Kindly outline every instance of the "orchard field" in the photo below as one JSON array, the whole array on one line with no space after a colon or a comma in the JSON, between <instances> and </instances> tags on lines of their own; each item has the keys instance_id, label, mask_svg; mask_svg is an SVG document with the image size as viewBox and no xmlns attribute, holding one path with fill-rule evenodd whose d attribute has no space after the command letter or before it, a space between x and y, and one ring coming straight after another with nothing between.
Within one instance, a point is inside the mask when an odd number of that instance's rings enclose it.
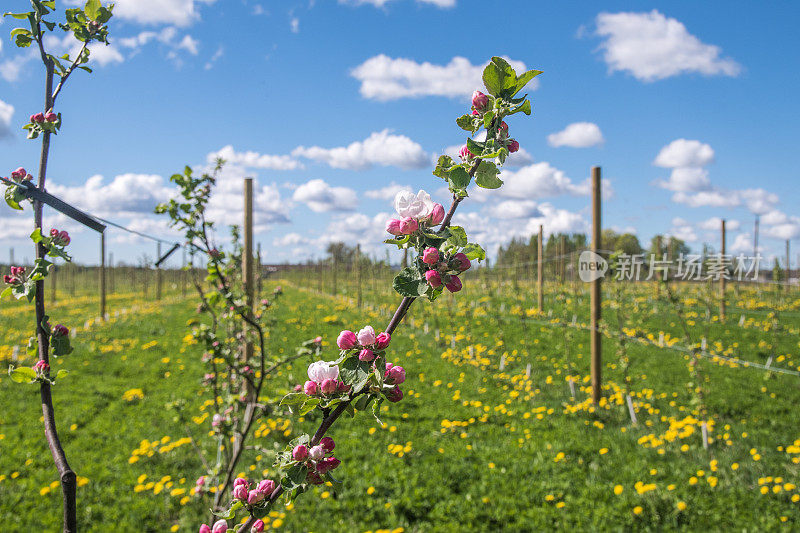
<instances>
[{"instance_id":1,"label":"orchard field","mask_svg":"<svg viewBox=\"0 0 800 533\"><path fill-rule=\"evenodd\" d=\"M507 281L502 270L477 269L465 275L465 291L436 305L421 303L404 319L405 334L394 340L395 359L408 371L403 401L381 409L382 426L371 416L359 416L331 431L346 458L336 475L343 483L320 485L293 505L278 503L265 520L266 529L282 531L473 531L726 529L787 531L798 528L800 442L795 415L800 398L797 356L800 298L775 288L740 287L732 294L724 324L704 302L711 292L703 283L677 287L683 319L654 284L627 284L619 307L615 283L604 284L603 401L594 408L589 383L587 286L579 283L545 285L545 313L536 312L535 285L524 280ZM109 297L107 321L95 320L97 296L88 290L50 306L52 312L78 326L73 353L54 362L53 370L68 366L71 374L52 388L62 442L78 475L79 520L97 531L193 531L208 515L209 499L194 494L194 478L202 468L190 438L211 431L209 403L199 397L203 375L202 350L186 331L198 319L195 300L172 283L160 303L130 292ZM37 388L20 386L4 376L0 378L0 516L4 523L27 524L26 530L55 531L60 525L58 480L42 437ZM334 352L338 331L360 322L383 326L397 303L397 295L364 287L364 306L358 309L354 278L340 275L336 287L308 282L301 272L277 272L263 281L262 297L269 298L279 284L284 295L274 301L267 345L270 354L280 355L314 334L323 336L323 352ZM271 375L260 400L274 407L256 423L255 436L240 465L243 476L272 476L274 452L301 432L313 431L320 419L316 411L300 419L276 403L304 379L308 359L300 359ZM0 359L7 366L17 345L19 360L25 364L26 305L14 302L1 309ZM680 322L684 320L697 348L707 338L699 362L700 380L689 385L691 353ZM189 423L184 428L165 405L178 400ZM633 425L625 397L627 375L637 423ZM703 449L701 413L706 412L709 448ZM620 322L625 333L625 353L619 351ZM769 362L770 370L743 364ZM702 407L694 389L701 385Z\"/></svg>"}]
</instances>

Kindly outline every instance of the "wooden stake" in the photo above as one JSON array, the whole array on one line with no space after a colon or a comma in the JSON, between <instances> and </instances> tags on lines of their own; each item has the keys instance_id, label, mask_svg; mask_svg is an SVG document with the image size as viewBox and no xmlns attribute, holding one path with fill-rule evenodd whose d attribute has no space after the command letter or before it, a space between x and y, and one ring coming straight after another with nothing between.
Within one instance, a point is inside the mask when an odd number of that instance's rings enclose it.
<instances>
[{"instance_id":1,"label":"wooden stake","mask_svg":"<svg viewBox=\"0 0 800 533\"><path fill-rule=\"evenodd\" d=\"M601 396L601 338L599 327L601 316L601 279L599 278L591 282L590 303L591 307L590 334L592 399L595 404L599 403ZM602 247L601 242L601 167L592 167L592 240L591 244L592 250L596 255Z\"/></svg>"},{"instance_id":2,"label":"wooden stake","mask_svg":"<svg viewBox=\"0 0 800 533\"><path fill-rule=\"evenodd\" d=\"M162 297L162 272L159 264L156 268L156 297L157 301L160 301ZM161 244L159 241L157 244L157 260L161 258Z\"/></svg>"},{"instance_id":3,"label":"wooden stake","mask_svg":"<svg viewBox=\"0 0 800 533\"><path fill-rule=\"evenodd\" d=\"M727 272L723 272L720 278L719 294L720 300L719 307L720 321L725 321L726 315L726 278ZM722 262L726 253L726 223L725 219L722 219L721 224L721 253L720 260Z\"/></svg>"},{"instance_id":4,"label":"wooden stake","mask_svg":"<svg viewBox=\"0 0 800 533\"><path fill-rule=\"evenodd\" d=\"M538 238L537 253L538 260L537 265L537 307L539 312L543 312L543 225L540 225Z\"/></svg>"},{"instance_id":5,"label":"wooden stake","mask_svg":"<svg viewBox=\"0 0 800 533\"><path fill-rule=\"evenodd\" d=\"M244 246L242 260L242 275L246 300L246 305L249 311L252 312L254 299L254 293L255 285L254 281L253 254L253 178L244 178ZM253 352L254 348L252 342L246 342L244 347L243 356L244 363L247 364L253 357Z\"/></svg>"},{"instance_id":6,"label":"wooden stake","mask_svg":"<svg viewBox=\"0 0 800 533\"><path fill-rule=\"evenodd\" d=\"M356 254L354 265L356 272L357 294L357 307L361 309L362 303L362 297L361 274L361 263L360 259L361 255L361 251L360 244L357 244L356 249Z\"/></svg>"},{"instance_id":7,"label":"wooden stake","mask_svg":"<svg viewBox=\"0 0 800 533\"><path fill-rule=\"evenodd\" d=\"M100 260L100 317L104 319L106 312L106 283L105 260L105 232L101 233Z\"/></svg>"}]
</instances>

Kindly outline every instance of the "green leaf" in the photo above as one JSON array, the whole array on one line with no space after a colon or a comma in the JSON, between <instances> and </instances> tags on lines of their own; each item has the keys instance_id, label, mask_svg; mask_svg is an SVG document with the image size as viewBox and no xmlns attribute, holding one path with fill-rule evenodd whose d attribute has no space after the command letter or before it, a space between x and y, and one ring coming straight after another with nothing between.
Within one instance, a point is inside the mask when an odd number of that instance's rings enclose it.
<instances>
[{"instance_id":1,"label":"green leaf","mask_svg":"<svg viewBox=\"0 0 800 533\"><path fill-rule=\"evenodd\" d=\"M503 181L497 177L498 169L493 163L484 160L480 164L476 172L476 184L480 187L488 189L498 189L503 183Z\"/></svg>"},{"instance_id":2,"label":"green leaf","mask_svg":"<svg viewBox=\"0 0 800 533\"><path fill-rule=\"evenodd\" d=\"M372 395L367 394L359 397L354 404L354 408L360 411L365 410L369 404L374 398Z\"/></svg>"},{"instance_id":3,"label":"green leaf","mask_svg":"<svg viewBox=\"0 0 800 533\"><path fill-rule=\"evenodd\" d=\"M98 17L101 4L100 0L88 0L85 5L84 11L89 19L94 20Z\"/></svg>"},{"instance_id":4,"label":"green leaf","mask_svg":"<svg viewBox=\"0 0 800 533\"><path fill-rule=\"evenodd\" d=\"M394 290L402 296L414 298L425 294L428 288L428 284L417 269L406 267L394 278L393 285Z\"/></svg>"},{"instance_id":5,"label":"green leaf","mask_svg":"<svg viewBox=\"0 0 800 533\"><path fill-rule=\"evenodd\" d=\"M66 377L69 372L70 371L68 371L64 369L59 369L61 370L58 370L55 377L56 379L60 379Z\"/></svg>"},{"instance_id":6,"label":"green leaf","mask_svg":"<svg viewBox=\"0 0 800 533\"><path fill-rule=\"evenodd\" d=\"M44 237L42 234L41 228L37 228L31 233L30 238L33 242L37 244L42 241Z\"/></svg>"},{"instance_id":7,"label":"green leaf","mask_svg":"<svg viewBox=\"0 0 800 533\"><path fill-rule=\"evenodd\" d=\"M473 243L468 243L461 251L466 255L468 259L473 260L477 260L481 261L485 259L486 255L485 251L480 245Z\"/></svg>"},{"instance_id":8,"label":"green leaf","mask_svg":"<svg viewBox=\"0 0 800 533\"><path fill-rule=\"evenodd\" d=\"M315 409L320 403L320 399L316 398L310 398L303 403L299 410L299 416L304 416Z\"/></svg>"},{"instance_id":9,"label":"green leaf","mask_svg":"<svg viewBox=\"0 0 800 533\"><path fill-rule=\"evenodd\" d=\"M473 155L477 156L481 156L483 152L485 147L485 143L479 142L474 140L468 137L466 143L468 149Z\"/></svg>"},{"instance_id":10,"label":"green leaf","mask_svg":"<svg viewBox=\"0 0 800 533\"><path fill-rule=\"evenodd\" d=\"M8 12L4 13L4 17L6 16L10 16L13 18L20 20L25 20L29 18L29 13L13 13Z\"/></svg>"},{"instance_id":11,"label":"green leaf","mask_svg":"<svg viewBox=\"0 0 800 533\"><path fill-rule=\"evenodd\" d=\"M519 112L523 112L527 115L531 115L531 104L529 100L525 100L522 104L516 107L510 111L509 116Z\"/></svg>"},{"instance_id":12,"label":"green leaf","mask_svg":"<svg viewBox=\"0 0 800 533\"><path fill-rule=\"evenodd\" d=\"M521 89L525 87L529 81L542 73L542 71L536 70L529 70L516 78L515 88L514 92L507 96L512 97L518 93ZM525 114L530 114L529 112Z\"/></svg>"},{"instance_id":13,"label":"green leaf","mask_svg":"<svg viewBox=\"0 0 800 533\"><path fill-rule=\"evenodd\" d=\"M21 367L17 368L10 366L8 370L9 375L12 380L17 383L30 383L36 379L36 372L32 368L28 367Z\"/></svg>"},{"instance_id":14,"label":"green leaf","mask_svg":"<svg viewBox=\"0 0 800 533\"><path fill-rule=\"evenodd\" d=\"M474 132L476 128L474 124L474 116L465 114L457 118L456 122L459 127L465 131Z\"/></svg>"},{"instance_id":15,"label":"green leaf","mask_svg":"<svg viewBox=\"0 0 800 533\"><path fill-rule=\"evenodd\" d=\"M467 236L465 231L463 227L457 226L450 226L451 235L447 242L457 247L462 247L467 245Z\"/></svg>"},{"instance_id":16,"label":"green leaf","mask_svg":"<svg viewBox=\"0 0 800 533\"><path fill-rule=\"evenodd\" d=\"M4 196L6 202L12 209L19 210L23 210L19 203L26 197L19 191L19 187L15 186L10 186L6 188Z\"/></svg>"},{"instance_id":17,"label":"green leaf","mask_svg":"<svg viewBox=\"0 0 800 533\"><path fill-rule=\"evenodd\" d=\"M491 123L495 116L495 111L493 110L489 110L484 114L483 119L484 128L489 129L491 125Z\"/></svg>"},{"instance_id":18,"label":"green leaf","mask_svg":"<svg viewBox=\"0 0 800 533\"><path fill-rule=\"evenodd\" d=\"M433 172L434 175L443 179L446 180L448 179L448 174L450 170L455 164L452 158L446 155L441 155L438 160L437 165Z\"/></svg>"},{"instance_id":19,"label":"green leaf","mask_svg":"<svg viewBox=\"0 0 800 533\"><path fill-rule=\"evenodd\" d=\"M380 396L372 405L372 409L373 415L378 423L382 426L384 425L382 421L380 419L378 415L380 411L380 407L384 400L383 396Z\"/></svg>"},{"instance_id":20,"label":"green leaf","mask_svg":"<svg viewBox=\"0 0 800 533\"><path fill-rule=\"evenodd\" d=\"M242 508L244 504L240 500L235 501L228 510L216 512L212 510L212 513L216 516L223 519L227 520L234 519L236 510Z\"/></svg>"},{"instance_id":21,"label":"green leaf","mask_svg":"<svg viewBox=\"0 0 800 533\"><path fill-rule=\"evenodd\" d=\"M516 75L512 68L504 59L494 56L485 68L483 72L482 78L488 92L494 96L499 96L503 92L507 85L508 80L511 79L516 85Z\"/></svg>"},{"instance_id":22,"label":"green leaf","mask_svg":"<svg viewBox=\"0 0 800 533\"><path fill-rule=\"evenodd\" d=\"M448 182L449 182L451 191L466 189L469 185L471 180L469 173L460 165L453 168L448 175Z\"/></svg>"},{"instance_id":23,"label":"green leaf","mask_svg":"<svg viewBox=\"0 0 800 533\"><path fill-rule=\"evenodd\" d=\"M281 399L279 406L290 405L294 405L303 403L308 397L305 393L289 393Z\"/></svg>"},{"instance_id":24,"label":"green leaf","mask_svg":"<svg viewBox=\"0 0 800 533\"><path fill-rule=\"evenodd\" d=\"M354 393L360 392L366 384L370 376L371 366L370 362L360 361L357 355L352 355L343 361L340 367L340 377L344 383L351 386Z\"/></svg>"}]
</instances>

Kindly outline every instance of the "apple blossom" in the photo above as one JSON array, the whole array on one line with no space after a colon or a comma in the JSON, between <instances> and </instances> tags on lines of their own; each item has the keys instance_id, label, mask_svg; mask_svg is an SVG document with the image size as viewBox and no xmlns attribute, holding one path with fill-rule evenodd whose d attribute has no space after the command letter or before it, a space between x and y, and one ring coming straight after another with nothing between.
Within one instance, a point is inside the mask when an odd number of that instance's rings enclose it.
<instances>
[{"instance_id":1,"label":"apple blossom","mask_svg":"<svg viewBox=\"0 0 800 533\"><path fill-rule=\"evenodd\" d=\"M367 348L364 348L360 351L359 356L359 360L362 361L368 362L374 360L375 358L373 351Z\"/></svg>"},{"instance_id":2,"label":"apple blossom","mask_svg":"<svg viewBox=\"0 0 800 533\"><path fill-rule=\"evenodd\" d=\"M335 444L334 440L330 437L324 437L320 440L319 444L323 447L325 451L329 453L335 449Z\"/></svg>"},{"instance_id":3,"label":"apple blossom","mask_svg":"<svg viewBox=\"0 0 800 533\"><path fill-rule=\"evenodd\" d=\"M350 349L354 347L358 341L357 337L354 332L347 330L343 330L339 335L337 339L337 346L342 350L346 350Z\"/></svg>"},{"instance_id":4,"label":"apple blossom","mask_svg":"<svg viewBox=\"0 0 800 533\"><path fill-rule=\"evenodd\" d=\"M397 385L402 384L405 380L406 376L404 368L400 366L394 366L387 370L385 374L385 378L387 383Z\"/></svg>"},{"instance_id":5,"label":"apple blossom","mask_svg":"<svg viewBox=\"0 0 800 533\"><path fill-rule=\"evenodd\" d=\"M336 392L337 388L337 381L333 379L325 379L321 384L320 389L323 394L330 394Z\"/></svg>"},{"instance_id":6,"label":"apple blossom","mask_svg":"<svg viewBox=\"0 0 800 533\"><path fill-rule=\"evenodd\" d=\"M387 232L393 235L397 236L402 234L401 227L401 221L397 219L392 218L387 221L385 227Z\"/></svg>"},{"instance_id":7,"label":"apple blossom","mask_svg":"<svg viewBox=\"0 0 800 533\"><path fill-rule=\"evenodd\" d=\"M307 446L301 444L294 447L292 454L293 459L297 461L301 461L305 460L308 456L308 450Z\"/></svg>"},{"instance_id":8,"label":"apple blossom","mask_svg":"<svg viewBox=\"0 0 800 533\"><path fill-rule=\"evenodd\" d=\"M373 345L376 341L376 335L373 327L368 325L363 328L359 331L357 335L358 343L362 346L369 346Z\"/></svg>"},{"instance_id":9,"label":"apple blossom","mask_svg":"<svg viewBox=\"0 0 800 533\"><path fill-rule=\"evenodd\" d=\"M428 217L433 209L434 203L431 199L430 195L424 190L420 190L417 194L407 191L401 191L396 195L394 205L397 212L402 218L408 218L423 219Z\"/></svg>"},{"instance_id":10,"label":"apple blossom","mask_svg":"<svg viewBox=\"0 0 800 533\"><path fill-rule=\"evenodd\" d=\"M306 395L311 396L315 396L318 392L318 386L316 382L308 380L310 381L306 381L303 387L303 391Z\"/></svg>"},{"instance_id":11,"label":"apple blossom","mask_svg":"<svg viewBox=\"0 0 800 533\"><path fill-rule=\"evenodd\" d=\"M409 217L404 217L400 222L400 229L402 234L409 235L413 233L418 229L419 225L417 220L413 218Z\"/></svg>"},{"instance_id":12,"label":"apple blossom","mask_svg":"<svg viewBox=\"0 0 800 533\"><path fill-rule=\"evenodd\" d=\"M327 379L336 380L339 375L339 368L333 362L317 361L310 364L308 368L308 377L313 381L320 384Z\"/></svg>"},{"instance_id":13,"label":"apple blossom","mask_svg":"<svg viewBox=\"0 0 800 533\"><path fill-rule=\"evenodd\" d=\"M227 522L223 519L221 519L214 524L212 529L212 533L226 533L228 529L228 527Z\"/></svg>"},{"instance_id":14,"label":"apple blossom","mask_svg":"<svg viewBox=\"0 0 800 533\"><path fill-rule=\"evenodd\" d=\"M458 292L462 289L462 285L461 281L457 275L451 275L449 281L444 286L452 293Z\"/></svg>"},{"instance_id":15,"label":"apple blossom","mask_svg":"<svg viewBox=\"0 0 800 533\"><path fill-rule=\"evenodd\" d=\"M439 249L432 247L428 247L423 251L422 259L423 263L430 265L437 263L439 260Z\"/></svg>"},{"instance_id":16,"label":"apple blossom","mask_svg":"<svg viewBox=\"0 0 800 533\"><path fill-rule=\"evenodd\" d=\"M383 349L387 348L390 343L391 339L391 335L387 332L383 332L378 334L376 338L376 344L375 344L378 349Z\"/></svg>"},{"instance_id":17,"label":"apple blossom","mask_svg":"<svg viewBox=\"0 0 800 533\"><path fill-rule=\"evenodd\" d=\"M440 203L435 203L430 215L429 219L429 223L434 226L440 224L443 220L445 216L445 212L443 207Z\"/></svg>"},{"instance_id":18,"label":"apple blossom","mask_svg":"<svg viewBox=\"0 0 800 533\"><path fill-rule=\"evenodd\" d=\"M518 151L520 147L519 142L513 139L511 139L508 144L507 147L510 153L514 153Z\"/></svg>"},{"instance_id":19,"label":"apple blossom","mask_svg":"<svg viewBox=\"0 0 800 533\"><path fill-rule=\"evenodd\" d=\"M325 449L321 445L317 445L312 447L309 451L309 458L315 461L320 461L325 455Z\"/></svg>"},{"instance_id":20,"label":"apple blossom","mask_svg":"<svg viewBox=\"0 0 800 533\"><path fill-rule=\"evenodd\" d=\"M429 270L425 272L425 277L427 281L434 289L440 287L442 284L442 280L441 275L438 271L434 270Z\"/></svg>"},{"instance_id":21,"label":"apple blossom","mask_svg":"<svg viewBox=\"0 0 800 533\"><path fill-rule=\"evenodd\" d=\"M480 91L476 90L472 96L472 106L477 110L483 110L487 105L489 101L488 96Z\"/></svg>"}]
</instances>

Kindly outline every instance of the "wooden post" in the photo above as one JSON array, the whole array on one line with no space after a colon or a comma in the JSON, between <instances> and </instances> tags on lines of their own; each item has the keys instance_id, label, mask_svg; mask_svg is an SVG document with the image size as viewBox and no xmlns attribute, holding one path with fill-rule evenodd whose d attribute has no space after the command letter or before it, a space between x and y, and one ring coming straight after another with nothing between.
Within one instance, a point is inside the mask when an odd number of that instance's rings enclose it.
<instances>
[{"instance_id":1,"label":"wooden post","mask_svg":"<svg viewBox=\"0 0 800 533\"><path fill-rule=\"evenodd\" d=\"M252 313L254 301L254 295L255 285L254 281L253 254L253 178L245 178L244 181L244 246L242 258L242 276L248 312ZM254 348L252 342L246 341L243 353L243 361L246 365L252 360ZM249 388L245 389L249 396L252 392ZM245 333L249 329L245 326Z\"/></svg>"},{"instance_id":2,"label":"wooden post","mask_svg":"<svg viewBox=\"0 0 800 533\"><path fill-rule=\"evenodd\" d=\"M787 293L790 286L789 276L790 270L790 241L788 238L786 241L786 263L785 286Z\"/></svg>"},{"instance_id":3,"label":"wooden post","mask_svg":"<svg viewBox=\"0 0 800 533\"><path fill-rule=\"evenodd\" d=\"M362 303L361 268L361 251L360 244L357 244L356 249L354 266L356 269L357 296L357 307L361 309Z\"/></svg>"},{"instance_id":4,"label":"wooden post","mask_svg":"<svg viewBox=\"0 0 800 533\"><path fill-rule=\"evenodd\" d=\"M105 234L104 231L101 235L100 258L100 316L104 321L106 314L106 283L105 260Z\"/></svg>"},{"instance_id":5,"label":"wooden post","mask_svg":"<svg viewBox=\"0 0 800 533\"><path fill-rule=\"evenodd\" d=\"M539 229L537 251L537 255L538 259L537 264L537 307L540 313L543 313L543 225L539 225Z\"/></svg>"},{"instance_id":6,"label":"wooden post","mask_svg":"<svg viewBox=\"0 0 800 533\"><path fill-rule=\"evenodd\" d=\"M161 270L160 265L156 267L156 297L157 301L160 301L162 297L162 274ZM161 243L157 242L157 260L161 258Z\"/></svg>"},{"instance_id":7,"label":"wooden post","mask_svg":"<svg viewBox=\"0 0 800 533\"><path fill-rule=\"evenodd\" d=\"M592 397L595 404L599 403L601 396L601 335L598 328L601 317L601 279L599 278L591 282L591 291L590 295L591 315L590 323L591 371ZM592 250L596 255L602 249L601 240L601 167L592 167L592 240L591 244Z\"/></svg>"},{"instance_id":8,"label":"wooden post","mask_svg":"<svg viewBox=\"0 0 800 533\"><path fill-rule=\"evenodd\" d=\"M186 297L187 291L187 279L188 275L187 264L187 258L186 249L184 246L182 249L182 259L181 282L181 286L182 296Z\"/></svg>"},{"instance_id":9,"label":"wooden post","mask_svg":"<svg viewBox=\"0 0 800 533\"><path fill-rule=\"evenodd\" d=\"M719 289L720 293L720 302L719 307L720 321L725 321L726 315L726 280L727 270L720 275L720 285ZM726 223L725 219L722 219L721 224L721 255L720 259L723 263L726 252Z\"/></svg>"},{"instance_id":10,"label":"wooden post","mask_svg":"<svg viewBox=\"0 0 800 533\"><path fill-rule=\"evenodd\" d=\"M114 258L113 253L109 253L109 258L108 262L109 270L108 269L109 292L113 294L115 291L115 277Z\"/></svg>"},{"instance_id":11,"label":"wooden post","mask_svg":"<svg viewBox=\"0 0 800 533\"><path fill-rule=\"evenodd\" d=\"M260 241L257 245L257 249L255 261L256 261L256 293L260 299L261 298L263 283L262 260L261 249L261 245Z\"/></svg>"},{"instance_id":12,"label":"wooden post","mask_svg":"<svg viewBox=\"0 0 800 533\"><path fill-rule=\"evenodd\" d=\"M560 258L559 263L559 273L560 283L563 285L565 278L565 239L563 234L561 233L559 241Z\"/></svg>"},{"instance_id":13,"label":"wooden post","mask_svg":"<svg viewBox=\"0 0 800 533\"><path fill-rule=\"evenodd\" d=\"M51 303L55 304L57 300L57 273L58 269L55 258L54 258L52 267L50 272L51 282Z\"/></svg>"}]
</instances>

